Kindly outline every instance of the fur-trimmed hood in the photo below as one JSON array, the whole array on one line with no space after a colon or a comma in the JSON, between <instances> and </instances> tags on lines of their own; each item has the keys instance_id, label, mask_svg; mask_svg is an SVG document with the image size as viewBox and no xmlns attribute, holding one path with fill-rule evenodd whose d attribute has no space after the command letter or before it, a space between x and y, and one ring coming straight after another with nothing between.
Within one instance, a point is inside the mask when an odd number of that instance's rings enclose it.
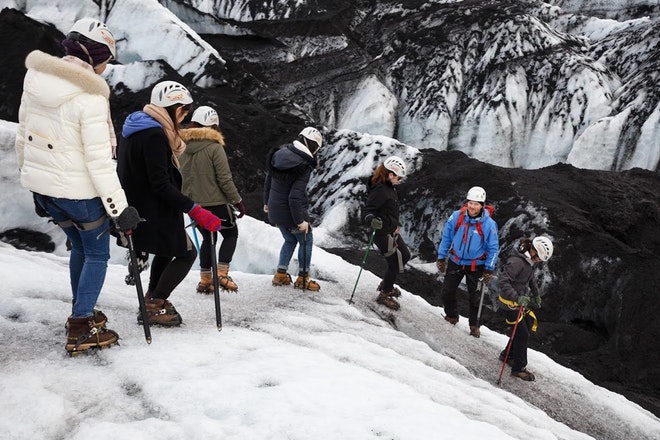
<instances>
[{"instance_id":1,"label":"fur-trimmed hood","mask_svg":"<svg viewBox=\"0 0 660 440\"><path fill-rule=\"evenodd\" d=\"M91 66L87 68L37 50L32 52L27 56L25 64L28 69L28 73L25 79L24 90L31 95L33 99L37 99L44 105L50 107L56 107L82 93L87 93L95 95L100 95L107 99L110 95L110 88L103 78L94 72Z\"/></svg>"},{"instance_id":2,"label":"fur-trimmed hood","mask_svg":"<svg viewBox=\"0 0 660 440\"><path fill-rule=\"evenodd\" d=\"M197 127L195 128L188 128L180 130L180 135L184 142L188 143L190 141L203 140L207 140L212 141L219 144L225 148L224 138L221 132L212 128L208 127Z\"/></svg>"}]
</instances>

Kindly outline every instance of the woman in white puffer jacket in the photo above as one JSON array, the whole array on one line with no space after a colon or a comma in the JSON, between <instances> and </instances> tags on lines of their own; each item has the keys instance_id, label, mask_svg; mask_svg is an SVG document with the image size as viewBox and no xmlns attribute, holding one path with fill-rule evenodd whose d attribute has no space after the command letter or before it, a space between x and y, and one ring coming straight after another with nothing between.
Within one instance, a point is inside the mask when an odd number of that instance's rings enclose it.
<instances>
[{"instance_id":1,"label":"woman in white puffer jacket","mask_svg":"<svg viewBox=\"0 0 660 440\"><path fill-rule=\"evenodd\" d=\"M104 24L92 18L85 18L76 22L63 42L66 56L60 59L39 51L30 52L26 60L27 71L19 114L19 123L15 145L21 176L21 184L35 194L35 203L49 215L64 231L72 245L69 263L73 301L73 312L67 323L67 337L66 350L71 353L91 348L103 348L116 343L118 335L105 327L106 316L94 308L104 282L109 256L109 222L112 217L120 230L135 229L139 220L136 210L128 206L125 194L120 184L112 157L112 144L115 136L110 119L109 102L109 87L100 75L115 55L115 44L113 36Z\"/></svg>"}]
</instances>

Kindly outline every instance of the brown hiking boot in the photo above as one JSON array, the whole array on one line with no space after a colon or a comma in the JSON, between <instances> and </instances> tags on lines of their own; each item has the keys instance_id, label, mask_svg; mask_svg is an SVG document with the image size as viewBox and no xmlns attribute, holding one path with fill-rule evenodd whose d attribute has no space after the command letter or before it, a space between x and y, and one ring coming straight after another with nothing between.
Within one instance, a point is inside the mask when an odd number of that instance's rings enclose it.
<instances>
[{"instance_id":1,"label":"brown hiking boot","mask_svg":"<svg viewBox=\"0 0 660 440\"><path fill-rule=\"evenodd\" d=\"M479 338L480 336L480 327L478 326L470 326L470 336L472 336L476 338Z\"/></svg>"},{"instance_id":2,"label":"brown hiking boot","mask_svg":"<svg viewBox=\"0 0 660 440\"><path fill-rule=\"evenodd\" d=\"M401 296L401 293L399 289L395 287L394 286L390 292L384 292L388 296L397 298ZM379 292L383 292L383 285L383 281L381 281L377 289Z\"/></svg>"},{"instance_id":3,"label":"brown hiking boot","mask_svg":"<svg viewBox=\"0 0 660 440\"><path fill-rule=\"evenodd\" d=\"M393 310L399 310L400 306L400 304L391 296L383 292L381 292L378 297L377 296L376 302L385 306Z\"/></svg>"},{"instance_id":4,"label":"brown hiking boot","mask_svg":"<svg viewBox=\"0 0 660 440\"><path fill-rule=\"evenodd\" d=\"M453 325L456 325L459 320L459 316L451 317L447 315L445 315L444 318L446 321Z\"/></svg>"},{"instance_id":5,"label":"brown hiking boot","mask_svg":"<svg viewBox=\"0 0 660 440\"><path fill-rule=\"evenodd\" d=\"M93 317L95 325L103 329L107 328L106 327L106 324L108 320L107 317L101 310L97 309L93 309ZM69 326L68 319L65 325L65 330L68 330L68 324ZM74 315L70 315L69 318L70 318Z\"/></svg>"},{"instance_id":6,"label":"brown hiking boot","mask_svg":"<svg viewBox=\"0 0 660 440\"><path fill-rule=\"evenodd\" d=\"M513 371L511 372L511 376L519 378L525 381L535 381L535 376L530 372L529 372L524 368L520 371L515 372Z\"/></svg>"},{"instance_id":7,"label":"brown hiking boot","mask_svg":"<svg viewBox=\"0 0 660 440\"><path fill-rule=\"evenodd\" d=\"M294 288L299 289L303 289L303 282L304 284L304 289L311 291L320 291L320 285L315 281L310 279L308 275L303 277L303 276L299 274L294 284Z\"/></svg>"},{"instance_id":8,"label":"brown hiking boot","mask_svg":"<svg viewBox=\"0 0 660 440\"><path fill-rule=\"evenodd\" d=\"M284 270L278 269L276 273L273 278L272 283L275 286L280 286L289 285L292 283L292 279L290 275Z\"/></svg>"},{"instance_id":9,"label":"brown hiking boot","mask_svg":"<svg viewBox=\"0 0 660 440\"><path fill-rule=\"evenodd\" d=\"M67 342L65 348L69 354L75 354L93 348L103 349L109 347L117 342L119 335L115 332L106 328L95 322L95 315L82 318L68 318L67 323Z\"/></svg>"},{"instance_id":10,"label":"brown hiking boot","mask_svg":"<svg viewBox=\"0 0 660 440\"><path fill-rule=\"evenodd\" d=\"M209 270L200 270L200 281L197 286L196 290L198 293L209 294L213 294L213 287L212 272Z\"/></svg>"},{"instance_id":11,"label":"brown hiking boot","mask_svg":"<svg viewBox=\"0 0 660 440\"><path fill-rule=\"evenodd\" d=\"M228 274L229 268L229 264L218 264L217 271L219 286L221 288L230 291L235 292L239 289L237 285Z\"/></svg>"},{"instance_id":12,"label":"brown hiking boot","mask_svg":"<svg viewBox=\"0 0 660 440\"><path fill-rule=\"evenodd\" d=\"M145 302L149 325L174 326L179 326L182 322L182 318L181 316L170 302L164 299L156 298L151 298L145 295ZM143 324L143 318L139 310L137 318L138 324Z\"/></svg>"}]
</instances>

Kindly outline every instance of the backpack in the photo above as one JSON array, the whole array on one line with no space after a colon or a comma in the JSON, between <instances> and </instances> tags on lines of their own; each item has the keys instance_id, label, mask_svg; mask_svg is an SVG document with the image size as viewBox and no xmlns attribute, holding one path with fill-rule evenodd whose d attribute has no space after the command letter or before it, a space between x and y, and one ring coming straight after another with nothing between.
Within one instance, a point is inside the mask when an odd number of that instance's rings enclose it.
<instances>
[{"instance_id":1,"label":"backpack","mask_svg":"<svg viewBox=\"0 0 660 440\"><path fill-rule=\"evenodd\" d=\"M467 208L467 202L460 208L460 213L455 226L454 235L458 231L461 225L465 225L465 229L463 237L464 244L467 240L467 236L470 224L469 222L465 221L466 214ZM472 260L471 269L473 272L476 268L476 260L485 260L487 256L487 251L479 258ZM476 222L476 229L483 242L484 236L482 229L482 222ZM493 205L484 205L484 209L488 211L491 217L492 217L495 209ZM455 257L456 261L458 261L458 256L453 248L449 250Z\"/></svg>"},{"instance_id":2,"label":"backpack","mask_svg":"<svg viewBox=\"0 0 660 440\"><path fill-rule=\"evenodd\" d=\"M466 224L466 235L467 233L467 227L469 227L469 223L464 221L467 209L467 202L461 207L459 216L457 220L456 225L454 232L455 233L457 232L461 225ZM494 210L495 210L494 206L490 205L485 205L483 208L489 212L491 219L493 216ZM484 237L482 230L482 226L481 222L477 222L476 226L478 233L483 241Z\"/></svg>"}]
</instances>

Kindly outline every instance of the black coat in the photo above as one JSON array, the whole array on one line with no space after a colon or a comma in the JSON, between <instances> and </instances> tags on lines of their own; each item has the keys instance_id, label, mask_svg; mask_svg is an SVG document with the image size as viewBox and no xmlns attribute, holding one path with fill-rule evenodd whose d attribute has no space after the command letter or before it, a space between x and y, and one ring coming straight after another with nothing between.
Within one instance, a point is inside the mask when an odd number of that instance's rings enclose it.
<instances>
[{"instance_id":1,"label":"black coat","mask_svg":"<svg viewBox=\"0 0 660 440\"><path fill-rule=\"evenodd\" d=\"M129 204L137 209L141 217L147 220L138 225L133 235L136 250L163 256L184 256L187 251L187 234L184 228L183 213L188 213L194 204L193 200L181 193L182 177L172 160L172 153L165 132L160 128L149 128L120 139L118 147L118 155L117 172Z\"/></svg>"},{"instance_id":2,"label":"black coat","mask_svg":"<svg viewBox=\"0 0 660 440\"><path fill-rule=\"evenodd\" d=\"M286 144L277 149L271 156L269 170L265 183L264 192L264 202L268 207L268 217L271 224L288 228L294 228L304 221L309 221L308 208L308 201L306 188L313 170L316 166L316 159L305 152L297 148L292 144Z\"/></svg>"},{"instance_id":3,"label":"black coat","mask_svg":"<svg viewBox=\"0 0 660 440\"><path fill-rule=\"evenodd\" d=\"M389 181L373 185L370 178L366 181L368 193L363 216L365 222L369 226L372 219L376 217L380 218L383 222L383 228L376 231L376 235L392 234L399 225L399 211L398 196L395 188Z\"/></svg>"}]
</instances>

